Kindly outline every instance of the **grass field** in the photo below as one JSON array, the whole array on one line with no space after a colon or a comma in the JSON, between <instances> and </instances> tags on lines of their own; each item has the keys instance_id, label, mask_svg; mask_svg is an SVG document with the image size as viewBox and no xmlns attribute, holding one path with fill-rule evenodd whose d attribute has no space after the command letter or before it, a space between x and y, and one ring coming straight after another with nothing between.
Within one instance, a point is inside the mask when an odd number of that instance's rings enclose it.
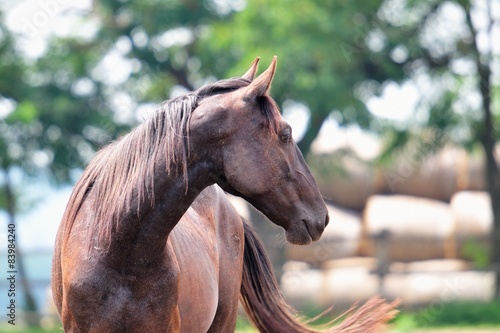
<instances>
[{"instance_id":1,"label":"grass field","mask_svg":"<svg viewBox=\"0 0 500 333\"><path fill-rule=\"evenodd\" d=\"M390 331L390 333L500 333L500 326L495 328L496 327L463 327L441 328L423 328L403 329L405 330L398 329L396 324L396 327L393 327ZM3 333L63 333L62 329L45 330L41 328L32 328L22 327L14 328L0 325L0 332ZM250 326L246 327L241 327L236 329L235 333L258 333L258 331Z\"/></svg>"},{"instance_id":2,"label":"grass field","mask_svg":"<svg viewBox=\"0 0 500 333\"><path fill-rule=\"evenodd\" d=\"M439 307L432 307L413 312L404 311L399 314L392 324L390 331L392 333L500 333L500 302L492 302L490 303L456 303L444 304ZM0 323L0 333L61 333L62 329L59 327L47 330L39 327L26 327L14 326L4 323ZM236 333L257 333L257 331L242 317L237 324Z\"/></svg>"}]
</instances>

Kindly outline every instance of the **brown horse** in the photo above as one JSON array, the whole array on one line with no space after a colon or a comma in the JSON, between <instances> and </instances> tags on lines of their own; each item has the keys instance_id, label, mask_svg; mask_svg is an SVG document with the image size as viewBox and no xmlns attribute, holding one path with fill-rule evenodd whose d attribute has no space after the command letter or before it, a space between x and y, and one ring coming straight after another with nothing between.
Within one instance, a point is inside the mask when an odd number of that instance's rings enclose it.
<instances>
[{"instance_id":1,"label":"brown horse","mask_svg":"<svg viewBox=\"0 0 500 333\"><path fill-rule=\"evenodd\" d=\"M319 239L328 221L327 209L313 177L291 136L291 130L268 93L276 68L276 57L269 68L254 80L258 58L243 77L219 81L162 104L154 115L130 133L100 151L86 169L73 191L57 235L53 265L52 286L55 303L66 332L234 332L239 296L255 326L264 332L311 332L284 302L263 249L252 229L238 215L226 198L222 189L244 198L284 229L289 243L306 244ZM391 307L378 299L368 303L335 331L356 332L371 332L389 317Z\"/></svg>"}]
</instances>

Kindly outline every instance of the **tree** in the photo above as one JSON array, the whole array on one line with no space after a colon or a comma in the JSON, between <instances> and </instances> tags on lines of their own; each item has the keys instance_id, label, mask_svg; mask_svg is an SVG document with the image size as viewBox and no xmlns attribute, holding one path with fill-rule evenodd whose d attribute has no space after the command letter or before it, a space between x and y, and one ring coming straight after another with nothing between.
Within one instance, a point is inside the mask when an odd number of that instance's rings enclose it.
<instances>
[{"instance_id":1,"label":"tree","mask_svg":"<svg viewBox=\"0 0 500 333\"><path fill-rule=\"evenodd\" d=\"M404 148L407 143L430 129L435 131L438 146L446 141L472 149L480 146L484 153L487 190L491 197L494 220L491 260L497 275L496 284L496 295L500 298L500 177L495 152L496 142L500 134L495 126L500 110L499 77L494 75L494 68L498 67L500 55L495 47L493 36L500 26L494 17L494 8L498 8L500 4L499 0L414 1L386 1L380 9L376 24L384 41L383 47L377 52L399 63L405 72L405 76L414 82L425 82L427 90L427 94L422 96L422 106L419 112L425 116L401 130L393 130L396 134L388 147L392 150Z\"/></svg>"},{"instance_id":2,"label":"tree","mask_svg":"<svg viewBox=\"0 0 500 333\"><path fill-rule=\"evenodd\" d=\"M308 155L312 143L327 119L332 116L342 126L354 125L373 130L377 128L377 122L368 111L365 102L366 93L377 93L379 84L390 79L398 80L404 78L404 72L399 64L388 62L379 54L372 52L365 42L374 27L370 24L383 1L294 1L279 0L271 2L259 1L248 2L244 10L237 11L208 27L206 35L196 46L202 63L211 65L216 77L238 76L256 56L261 56L264 62L278 54L278 74L273 81L272 96L286 112L287 104L300 103L307 107L310 116L305 134L298 142L299 147L304 155ZM279 229L273 228L270 222L264 223L253 214L252 219L258 232L262 236L276 273L280 275L285 259L284 248L286 244Z\"/></svg>"},{"instance_id":3,"label":"tree","mask_svg":"<svg viewBox=\"0 0 500 333\"><path fill-rule=\"evenodd\" d=\"M8 218L8 224L16 225L16 217L20 208L17 201L18 196L29 189L19 187L12 177L15 172L21 173L25 179L46 179L55 184L65 183L71 180L71 170L80 168L90 157L97 148L116 136L121 129L128 126L114 124L112 113L103 98L102 86L86 77L84 57L92 58L93 49L78 40L54 41L50 50L46 55L34 63L29 63L16 48L12 34L0 22L0 76L7 78L0 83L0 99L4 107L4 112L0 118L0 173L2 177L0 192L3 197L0 201L0 208L6 211ZM25 275L22 253L17 246L16 269L25 293L26 311L32 315L27 318L28 323L34 324L38 322L36 305ZM78 88L78 82L87 82L88 89Z\"/></svg>"},{"instance_id":4,"label":"tree","mask_svg":"<svg viewBox=\"0 0 500 333\"><path fill-rule=\"evenodd\" d=\"M19 98L23 95L24 85L21 79L25 65L19 58L14 49L12 37L3 24L1 24L1 12L0 15L0 57L1 61L0 72L0 76L11 79L0 82L0 100L4 109L12 108L14 103L14 98ZM12 162L12 155L19 154L20 146L14 147L10 145L7 134L8 130L3 118L0 121L0 168L3 178L0 189L1 198L0 199L0 208L6 211L8 219L7 224L16 226L16 221L15 217L16 211L16 197L11 182L9 174ZM25 278L25 274L22 255L18 248L15 248L16 264L14 268L18 271L21 283L25 292L25 300L27 311L33 311L37 309L29 286Z\"/></svg>"},{"instance_id":5,"label":"tree","mask_svg":"<svg viewBox=\"0 0 500 333\"><path fill-rule=\"evenodd\" d=\"M477 77L477 88L481 95L483 119L482 124L478 124L474 136L481 144L484 150L486 171L485 169L487 189L491 197L494 220L494 228L492 237L493 251L491 258L496 272L496 297L500 299L500 173L498 169L498 162L495 156L495 151L496 141L499 136L498 131L495 131L494 121L494 116L498 117L498 111L500 110L499 85L495 86L495 81L493 75L493 67L499 64L499 60L500 54L493 54L493 29L495 25L492 13L492 8L494 1L498 8L500 2L491 0L486 0L486 20L487 24L486 33L488 40L488 47L482 52L478 44L480 30L473 24L472 13L474 5L468 1L463 0L458 2L464 11L466 16L467 26L473 37L470 47L470 54L474 62ZM497 114L493 114L493 107L495 107ZM497 23L496 29L500 28Z\"/></svg>"},{"instance_id":6,"label":"tree","mask_svg":"<svg viewBox=\"0 0 500 333\"><path fill-rule=\"evenodd\" d=\"M193 90L204 83L207 77L213 79L213 75L209 65L204 67L197 52L196 45L204 35L207 28L214 22L226 15L230 15L234 10L231 3L223 4L213 1L197 1L183 0L167 1L154 0L145 2L137 1L122 2L118 1L102 1L94 3L93 12L98 15L103 24L96 38L102 43L115 46L118 42L126 45L123 55L126 59L133 60L137 68L130 76L128 81L124 86L125 90L131 93L133 98L139 102L158 102L169 97L171 89L176 86L186 90Z\"/></svg>"},{"instance_id":7,"label":"tree","mask_svg":"<svg viewBox=\"0 0 500 333\"><path fill-rule=\"evenodd\" d=\"M286 101L294 101L304 104L310 111L309 123L305 135L298 143L304 155L308 153L311 145L326 120L332 115L341 126L355 124L365 129L375 129L373 115L368 112L364 98L367 92L377 93L378 84L390 80L400 80L404 78L404 72L399 64L388 61L380 54L371 50L366 40L376 40L376 30L370 23L376 19L377 11L383 1L351 1L335 2L323 0L309 1L291 1L280 0L272 2L256 1L249 2L244 10L237 12L231 17L210 27L208 37L200 42L202 63L211 63L218 76L236 75L257 55L270 59L274 53L279 56L279 72L273 85L273 96L281 106L286 107Z\"/></svg>"},{"instance_id":8,"label":"tree","mask_svg":"<svg viewBox=\"0 0 500 333\"><path fill-rule=\"evenodd\" d=\"M218 73L235 73L228 64L237 62L241 69L255 54L267 57L277 53L280 57L280 70L273 87L273 94L282 106L287 99L305 104L310 110L309 126L299 145L305 155L327 117L332 116L340 125L357 124L363 128L378 132L387 142L383 160L415 141L428 142L428 149L436 149L449 141L473 150L479 145L484 150L486 182L491 197L495 223L492 259L498 271L497 291L500 295L500 176L494 150L499 134L494 125L500 105L498 77L493 77L493 68L498 67L499 53L494 54L495 45L493 37L500 27L494 16L499 4L499 0L454 0L450 1L432 0L421 1L409 0L398 1L392 0L369 2L288 1L280 0L271 4L263 1L253 1L242 11L211 27L206 43L200 45L205 49L203 62L212 62ZM422 92L420 104L413 119L405 124L392 124L372 116L367 110L366 103L370 97L380 95L388 82L412 82Z\"/></svg>"},{"instance_id":9,"label":"tree","mask_svg":"<svg viewBox=\"0 0 500 333\"><path fill-rule=\"evenodd\" d=\"M473 12L478 10L480 2L427 0L343 1L266 1L233 2L180 0L122 1L94 1L85 16L95 21L95 33L89 38L74 36L50 39L48 52L35 61L26 61L13 45L13 38L2 25L0 36L0 76L10 78L0 82L0 102L10 106L12 112L0 116L0 171L4 177L1 194L11 199L0 201L2 208L15 207L16 198L10 177L12 170L21 170L26 177L44 176L56 183L71 181L71 171L82 167L99 147L110 141L138 120L130 115L146 105L158 103L177 91L192 90L209 80L242 74L257 55L269 60L276 53L279 57L279 72L273 86L272 94L284 110L290 101L304 104L310 111L308 129L299 144L305 156L326 119L332 117L342 126L353 124L379 133L388 132L388 151L404 148L404 144L418 138L429 129L449 133L443 138L471 148L480 141L487 158L488 176L495 214L496 228L500 230L499 182L493 147L498 134L494 130L499 89L492 78L492 64L499 56L478 45L478 35L486 33L491 41L494 23L489 9L487 28L479 31L473 20ZM372 116L366 105L368 98L382 93L386 82L419 81L431 81L433 92L422 101L423 118L404 127L388 127L385 122ZM462 12L463 22L452 29L436 26L449 7ZM472 87L482 98L482 105L471 105L463 95ZM121 62L119 80L111 79L106 63ZM464 64L473 64L474 73L456 70ZM495 262L500 262L499 245L495 251ZM499 0L485 0L489 8ZM433 32L452 31L443 37ZM13 218L16 208L9 208Z\"/></svg>"},{"instance_id":10,"label":"tree","mask_svg":"<svg viewBox=\"0 0 500 333\"><path fill-rule=\"evenodd\" d=\"M56 185L74 181L73 171L80 170L90 159L98 149L117 137L140 119L130 114L144 104L156 104L168 98L172 87L179 86L187 90L203 83L204 77L192 49L204 26L220 16L225 9L209 1L152 1L146 2L94 1L91 8L81 12L85 28L96 28L96 33L90 37L81 37L76 29L74 34L64 37L49 36L47 51L36 59L26 59L16 45L14 36L5 26L0 12L0 76L5 79L0 82L0 102L4 111L0 116L0 208L8 213L9 224L16 224L16 216L19 211L18 196L29 189L13 181L13 173L22 174L23 179L44 179ZM18 252L17 261L20 278L26 293L26 307L29 312L36 313L36 306L24 273L21 252ZM108 73L110 61L120 73L118 80ZM36 315L31 322L37 323Z\"/></svg>"}]
</instances>

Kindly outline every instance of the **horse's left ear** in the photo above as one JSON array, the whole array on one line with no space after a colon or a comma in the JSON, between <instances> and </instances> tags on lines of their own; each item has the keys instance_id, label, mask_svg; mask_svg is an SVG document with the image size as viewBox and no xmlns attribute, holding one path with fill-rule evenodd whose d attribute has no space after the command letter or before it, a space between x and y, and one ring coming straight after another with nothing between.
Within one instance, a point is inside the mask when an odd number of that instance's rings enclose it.
<instances>
[{"instance_id":1,"label":"horse's left ear","mask_svg":"<svg viewBox=\"0 0 500 333\"><path fill-rule=\"evenodd\" d=\"M241 77L244 79L246 79L250 81L253 81L254 78L258 68L258 64L260 60L260 57L257 57L253 62L251 66L247 72Z\"/></svg>"},{"instance_id":2,"label":"horse's left ear","mask_svg":"<svg viewBox=\"0 0 500 333\"><path fill-rule=\"evenodd\" d=\"M248 99L254 99L265 94L265 93L269 91L276 70L277 60L277 56L274 56L269 68L254 80L250 84L246 89L245 96Z\"/></svg>"}]
</instances>

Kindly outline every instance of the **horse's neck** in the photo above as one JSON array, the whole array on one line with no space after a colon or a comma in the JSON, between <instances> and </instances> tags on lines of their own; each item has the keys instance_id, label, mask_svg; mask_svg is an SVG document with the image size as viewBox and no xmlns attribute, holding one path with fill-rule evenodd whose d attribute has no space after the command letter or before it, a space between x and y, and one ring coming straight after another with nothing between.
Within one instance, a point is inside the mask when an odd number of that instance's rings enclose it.
<instances>
[{"instance_id":1,"label":"horse's neck","mask_svg":"<svg viewBox=\"0 0 500 333\"><path fill-rule=\"evenodd\" d=\"M109 252L127 253L126 266L136 265L138 270L142 270L141 266L154 267L162 264L165 253L166 242L170 233L199 194L204 188L211 184L209 176L209 170L205 164L197 163L188 167L187 174L188 183L187 190L184 176L180 173L167 176L164 171L158 174L155 180L154 193L154 206L149 199L139 205L140 217L135 214L131 214L136 221L122 224L130 226L128 230L122 230L120 234L123 235L114 244L115 249Z\"/></svg>"}]
</instances>

